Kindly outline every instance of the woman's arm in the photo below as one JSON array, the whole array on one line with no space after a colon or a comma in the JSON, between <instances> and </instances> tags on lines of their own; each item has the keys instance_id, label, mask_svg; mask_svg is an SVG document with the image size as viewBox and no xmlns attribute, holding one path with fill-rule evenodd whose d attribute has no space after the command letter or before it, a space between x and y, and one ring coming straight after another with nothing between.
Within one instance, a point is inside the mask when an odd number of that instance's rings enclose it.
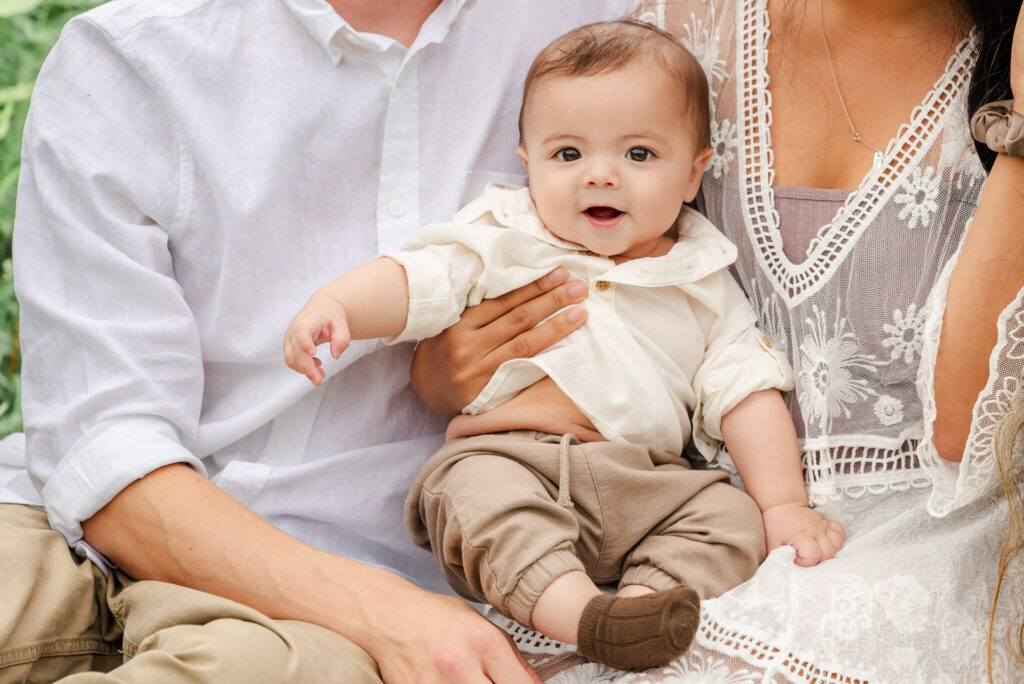
<instances>
[{"instance_id":1,"label":"woman's arm","mask_svg":"<svg viewBox=\"0 0 1024 684\"><path fill-rule=\"evenodd\" d=\"M973 407L987 380L989 373L989 358L997 340L997 318L1024 286L1024 159L999 155L986 184L950 282L934 376L935 399L937 412L933 440L939 455L952 462L961 460L973 420Z\"/></svg>"},{"instance_id":2,"label":"woman's arm","mask_svg":"<svg viewBox=\"0 0 1024 684\"><path fill-rule=\"evenodd\" d=\"M988 378L990 355L997 341L997 318L1024 286L1024 158L999 154L989 175L950 282L934 376L934 386L937 415L934 425L933 441L940 456L951 461L961 460L973 420L973 407ZM1016 97L1015 111L1024 115L1024 9L1016 23L1011 61L1011 88Z\"/></svg>"}]
</instances>

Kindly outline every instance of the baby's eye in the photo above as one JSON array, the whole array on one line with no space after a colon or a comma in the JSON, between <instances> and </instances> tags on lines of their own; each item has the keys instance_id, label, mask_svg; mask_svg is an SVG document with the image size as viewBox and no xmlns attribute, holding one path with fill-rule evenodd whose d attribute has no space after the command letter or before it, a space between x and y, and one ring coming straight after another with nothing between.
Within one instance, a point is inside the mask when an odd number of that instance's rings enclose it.
<instances>
[{"instance_id":1,"label":"baby's eye","mask_svg":"<svg viewBox=\"0 0 1024 684\"><path fill-rule=\"evenodd\" d=\"M627 158L635 162L643 162L648 160L654 156L654 153L649 149L642 147L632 147L627 153Z\"/></svg>"},{"instance_id":2,"label":"baby's eye","mask_svg":"<svg viewBox=\"0 0 1024 684\"><path fill-rule=\"evenodd\" d=\"M573 147L565 147L556 151L554 157L561 161L572 162L581 159L582 155L579 150Z\"/></svg>"}]
</instances>

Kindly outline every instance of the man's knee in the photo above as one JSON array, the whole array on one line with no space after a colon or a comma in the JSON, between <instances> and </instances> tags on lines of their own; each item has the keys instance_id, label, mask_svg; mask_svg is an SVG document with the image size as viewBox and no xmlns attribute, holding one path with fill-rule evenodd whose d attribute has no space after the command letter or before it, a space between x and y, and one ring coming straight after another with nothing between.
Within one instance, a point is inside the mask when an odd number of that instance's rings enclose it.
<instances>
[{"instance_id":1,"label":"man's knee","mask_svg":"<svg viewBox=\"0 0 1024 684\"><path fill-rule=\"evenodd\" d=\"M131 681L155 681L188 684L231 684L235 682L249 684L277 684L313 682L341 682L359 684L381 684L377 666L367 653L348 640L326 629L296 621L273 621L267 624L234 618L220 618L201 625L191 624L168 627L147 637L139 644L134 656L124 668Z\"/></svg>"}]
</instances>

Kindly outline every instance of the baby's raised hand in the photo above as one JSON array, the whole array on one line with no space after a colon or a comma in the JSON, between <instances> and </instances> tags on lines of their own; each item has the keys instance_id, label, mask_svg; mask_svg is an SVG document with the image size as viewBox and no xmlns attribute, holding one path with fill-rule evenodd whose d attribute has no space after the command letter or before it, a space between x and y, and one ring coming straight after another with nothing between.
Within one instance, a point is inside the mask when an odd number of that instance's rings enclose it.
<instances>
[{"instance_id":1,"label":"baby's raised hand","mask_svg":"<svg viewBox=\"0 0 1024 684\"><path fill-rule=\"evenodd\" d=\"M805 567L809 567L833 557L845 542L846 537L845 530L840 522L827 520L814 510L802 503L788 503L772 507L762 512L769 552L781 545L792 545L797 551L795 564Z\"/></svg>"},{"instance_id":2,"label":"baby's raised hand","mask_svg":"<svg viewBox=\"0 0 1024 684\"><path fill-rule=\"evenodd\" d=\"M290 323L284 337L284 358L289 368L303 374L317 387L325 376L320 359L316 357L316 346L325 342L330 342L330 353L336 360L348 346L351 340L345 308L328 297L314 295Z\"/></svg>"}]
</instances>

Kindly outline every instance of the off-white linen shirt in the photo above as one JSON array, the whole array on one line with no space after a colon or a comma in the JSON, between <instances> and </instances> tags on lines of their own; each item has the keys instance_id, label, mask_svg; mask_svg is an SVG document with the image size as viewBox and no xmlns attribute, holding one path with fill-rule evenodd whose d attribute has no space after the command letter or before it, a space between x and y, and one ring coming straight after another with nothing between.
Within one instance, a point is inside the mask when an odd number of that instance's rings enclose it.
<instances>
[{"instance_id":1,"label":"off-white linen shirt","mask_svg":"<svg viewBox=\"0 0 1024 684\"><path fill-rule=\"evenodd\" d=\"M430 555L407 540L402 519L404 495L420 465L441 443L445 421L418 402L407 382L412 345L355 344L338 363L328 363L329 380L319 391L284 365L280 342L289 319L318 286L382 251L397 248L421 225L448 218L488 180L518 178L522 166L514 154L521 81L534 54L554 37L583 22L623 15L629 0L589 0L585 2L444 0L408 49L383 36L355 32L324 0L120 0L71 20L40 74L26 128L14 243L15 281L22 309L23 403L27 444L12 436L0 450L0 500L44 505L52 523L78 551L103 562L82 540L81 524L132 481L165 464L186 462L279 528L321 549L395 570L434 589L447 589Z\"/></svg>"},{"instance_id":2,"label":"off-white linen shirt","mask_svg":"<svg viewBox=\"0 0 1024 684\"><path fill-rule=\"evenodd\" d=\"M415 234L403 250L386 254L404 266L409 281L409 312L406 327L391 342L427 338L456 323L463 309L532 281L560 265L567 267L571 279L588 282L587 323L562 341L533 357L506 361L463 413L475 414L492 409L542 377L549 375L609 441L648 444L671 453L681 453L691 436L692 415L694 443L709 460L715 457L721 438L720 419L748 395L767 388L792 389L791 369L756 327L756 315L727 269L736 259L736 249L715 226L694 210L685 207L677 227L680 238L664 256L635 259L618 264L555 236L543 226L526 187L492 184L449 222L427 226Z\"/></svg>"}]
</instances>

